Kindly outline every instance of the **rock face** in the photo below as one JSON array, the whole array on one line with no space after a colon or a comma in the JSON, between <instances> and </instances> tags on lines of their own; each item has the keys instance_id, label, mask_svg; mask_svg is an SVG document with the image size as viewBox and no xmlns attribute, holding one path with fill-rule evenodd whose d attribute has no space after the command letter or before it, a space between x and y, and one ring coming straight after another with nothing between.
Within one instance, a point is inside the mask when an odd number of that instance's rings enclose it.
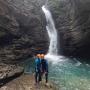
<instances>
[{"instance_id":1,"label":"rock face","mask_svg":"<svg viewBox=\"0 0 90 90\"><path fill-rule=\"evenodd\" d=\"M90 8L89 9L90 5L90 1L88 0L56 0L52 2L52 0L50 0L49 4L50 6L51 11L52 11L56 26L57 29L59 34L58 33L59 37L60 45L58 45L62 48L60 48L61 54L81 57L90 58L90 39L89 41L90 35Z\"/></svg>"},{"instance_id":2,"label":"rock face","mask_svg":"<svg viewBox=\"0 0 90 90\"><path fill-rule=\"evenodd\" d=\"M0 0L0 61L2 61L6 63L15 63L21 60L33 55L38 50L36 49L41 49L45 51L43 52L47 52L49 43L49 41L46 29L45 28L46 23L44 14L43 13L41 9L41 7L44 3L45 5L45 0ZM89 32L90 25L89 27L90 21L90 16L89 18L90 12L89 5L90 7L90 1L88 0L49 0L48 6L52 13L53 17L54 18L58 34L58 41L60 44L58 45L60 50L60 54L71 56L86 57L90 58L90 54L89 56L90 50L90 39L89 41L90 35L90 30Z\"/></svg>"},{"instance_id":3,"label":"rock face","mask_svg":"<svg viewBox=\"0 0 90 90\"><path fill-rule=\"evenodd\" d=\"M41 5L44 2L41 1L39 6L38 3L40 1L34 0L35 1L25 0L0 0L0 61L1 61L5 63L15 63L30 56L34 55L37 51L39 49L41 49L45 51L43 52L47 52L48 48L48 36L44 26L45 25L45 21L43 17L44 17L42 13L41 6Z\"/></svg>"},{"instance_id":4,"label":"rock face","mask_svg":"<svg viewBox=\"0 0 90 90\"><path fill-rule=\"evenodd\" d=\"M10 80L14 78L15 77L19 76L20 75L24 72L23 68L17 65L9 65L5 64L1 63L3 64L0 63L0 87L6 83Z\"/></svg>"},{"instance_id":5,"label":"rock face","mask_svg":"<svg viewBox=\"0 0 90 90\"><path fill-rule=\"evenodd\" d=\"M22 73L23 72L23 68L15 65L19 63L22 61L22 60L34 55L38 50L38 49L42 49L45 52L47 52L48 48L48 36L44 26L45 24L44 16L43 15L41 9L41 5L43 2L41 1L39 6L38 3L40 1L34 0L35 1L25 0L0 0L0 63L5 63L1 65L0 66L0 86L5 82L5 83L13 77L18 75Z\"/></svg>"}]
</instances>

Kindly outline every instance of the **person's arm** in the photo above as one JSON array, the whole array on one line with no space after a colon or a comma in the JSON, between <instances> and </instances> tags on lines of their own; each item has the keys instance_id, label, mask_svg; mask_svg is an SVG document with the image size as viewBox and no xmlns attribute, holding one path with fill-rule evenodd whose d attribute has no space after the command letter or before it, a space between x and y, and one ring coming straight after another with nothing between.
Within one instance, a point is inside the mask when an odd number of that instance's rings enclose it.
<instances>
[{"instance_id":1,"label":"person's arm","mask_svg":"<svg viewBox=\"0 0 90 90\"><path fill-rule=\"evenodd\" d=\"M48 61L46 59L46 71L48 74Z\"/></svg>"},{"instance_id":2,"label":"person's arm","mask_svg":"<svg viewBox=\"0 0 90 90\"><path fill-rule=\"evenodd\" d=\"M42 67L42 59L40 63L41 63L41 72L43 72Z\"/></svg>"},{"instance_id":3,"label":"person's arm","mask_svg":"<svg viewBox=\"0 0 90 90\"><path fill-rule=\"evenodd\" d=\"M35 72L38 72L37 63L37 59L35 59Z\"/></svg>"}]
</instances>

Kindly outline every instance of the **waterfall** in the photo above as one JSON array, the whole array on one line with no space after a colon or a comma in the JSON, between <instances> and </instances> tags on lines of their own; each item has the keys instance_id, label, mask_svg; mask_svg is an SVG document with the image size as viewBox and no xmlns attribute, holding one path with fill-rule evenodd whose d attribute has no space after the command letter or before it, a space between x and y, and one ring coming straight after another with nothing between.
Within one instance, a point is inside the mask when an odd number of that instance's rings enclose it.
<instances>
[{"instance_id":1,"label":"waterfall","mask_svg":"<svg viewBox=\"0 0 90 90\"><path fill-rule=\"evenodd\" d=\"M46 6L45 4L43 7L42 5L42 9L45 15L47 23L46 28L49 36L50 42L48 54L51 55L57 55L58 54L57 41L57 31L55 27L54 20L53 20L51 12L50 12Z\"/></svg>"}]
</instances>

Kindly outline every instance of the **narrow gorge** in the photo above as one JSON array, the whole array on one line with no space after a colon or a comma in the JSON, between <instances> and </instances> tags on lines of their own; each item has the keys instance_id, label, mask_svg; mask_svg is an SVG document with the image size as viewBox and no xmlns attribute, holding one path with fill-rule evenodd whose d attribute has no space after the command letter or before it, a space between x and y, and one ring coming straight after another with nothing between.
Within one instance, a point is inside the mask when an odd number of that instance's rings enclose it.
<instances>
[{"instance_id":1,"label":"narrow gorge","mask_svg":"<svg viewBox=\"0 0 90 90\"><path fill-rule=\"evenodd\" d=\"M46 57L49 63L49 71L50 69L49 77L50 81L54 83L61 90L90 90L90 85L89 87L90 81L90 39L89 41L90 35L90 1L88 0L0 0L0 82L1 80L0 85L0 90L3 90L3 86L8 84L8 88L12 82L12 88L15 83L18 85L18 79L14 79L19 76L22 75L22 76L19 78L20 82L23 78L25 81L31 80L32 75L34 70L34 58L36 54L40 51L45 54L47 54ZM27 73L31 75L23 75L22 74L24 73L25 74ZM15 80L16 81L11 82L11 80ZM44 89L47 89L47 88L44 87ZM51 88L49 89L49 90L53 89ZM24 80L23 83L24 85Z\"/></svg>"}]
</instances>

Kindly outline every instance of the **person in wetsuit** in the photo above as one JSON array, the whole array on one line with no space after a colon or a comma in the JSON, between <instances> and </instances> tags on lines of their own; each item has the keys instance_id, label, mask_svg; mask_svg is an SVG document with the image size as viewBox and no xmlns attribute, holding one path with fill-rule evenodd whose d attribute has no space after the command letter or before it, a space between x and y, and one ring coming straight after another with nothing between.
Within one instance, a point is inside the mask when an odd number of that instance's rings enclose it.
<instances>
[{"instance_id":1,"label":"person in wetsuit","mask_svg":"<svg viewBox=\"0 0 90 90\"><path fill-rule=\"evenodd\" d=\"M46 83L48 83L48 63L46 59L43 57L46 55L42 54L41 55L41 69L42 77L44 73L45 75Z\"/></svg>"},{"instance_id":2,"label":"person in wetsuit","mask_svg":"<svg viewBox=\"0 0 90 90\"><path fill-rule=\"evenodd\" d=\"M37 58L35 60L35 83L38 84L39 84L39 83L41 80L41 63L40 54L37 54Z\"/></svg>"}]
</instances>

